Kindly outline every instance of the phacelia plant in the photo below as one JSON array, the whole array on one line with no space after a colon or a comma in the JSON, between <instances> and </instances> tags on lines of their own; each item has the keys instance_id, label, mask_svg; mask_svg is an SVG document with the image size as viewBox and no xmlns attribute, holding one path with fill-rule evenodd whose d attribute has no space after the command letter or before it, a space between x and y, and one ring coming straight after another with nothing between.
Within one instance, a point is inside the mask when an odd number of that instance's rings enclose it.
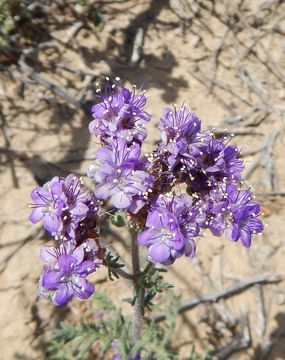
<instances>
[{"instance_id":1,"label":"phacelia plant","mask_svg":"<svg viewBox=\"0 0 285 360\"><path fill-rule=\"evenodd\" d=\"M96 290L87 277L101 266L106 266L112 275L125 277L133 281L134 297L131 301L135 309L132 331L132 341L134 345L141 338L142 322L145 307L151 307L151 300L157 292L168 286L159 275L154 277L155 264L171 265L180 257L185 256L190 259L194 257L203 230L209 229L214 236L220 237L224 234L230 241L237 242L247 248L251 246L253 235L261 233L264 227L260 217L260 209L250 189L240 189L244 165L237 147L229 144L229 137L216 138L210 130L202 130L200 118L184 106L164 109L158 125L161 135L161 141L152 152L143 154L142 148L147 136L145 125L152 117L145 109L147 101L144 91L107 84L104 91L97 90L99 100L92 108L93 119L89 126L90 133L99 139L101 145L96 154L96 160L88 167L87 175L95 185L90 191L76 175L70 174L65 178L55 177L43 186L35 188L31 195L33 203L30 218L32 223L42 222L44 228L55 240L54 247L43 246L40 255L45 265L40 279L39 296L50 299L57 306L63 306L75 296L81 299L89 299ZM124 226L129 230L133 270L132 274L126 272L121 261L113 256L100 240L100 226L108 220L118 226ZM128 359L139 359L145 350L140 347L124 357ZM140 269L139 248L144 249L147 266L144 271ZM124 355L115 354L113 359L118 359ZM123 348L122 339L118 348Z\"/></svg>"}]
</instances>

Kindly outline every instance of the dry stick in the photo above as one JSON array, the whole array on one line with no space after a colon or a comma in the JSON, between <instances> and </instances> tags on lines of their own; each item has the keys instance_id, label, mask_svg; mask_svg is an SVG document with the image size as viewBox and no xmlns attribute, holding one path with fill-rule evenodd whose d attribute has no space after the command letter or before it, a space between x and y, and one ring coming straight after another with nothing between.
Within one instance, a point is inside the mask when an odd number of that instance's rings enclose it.
<instances>
[{"instance_id":1,"label":"dry stick","mask_svg":"<svg viewBox=\"0 0 285 360\"><path fill-rule=\"evenodd\" d=\"M136 67L138 64L142 56L143 50L144 33L143 28L138 28L135 35L134 40L132 52L129 64L132 67Z\"/></svg>"},{"instance_id":2,"label":"dry stick","mask_svg":"<svg viewBox=\"0 0 285 360\"><path fill-rule=\"evenodd\" d=\"M231 133L238 136L239 135L251 135L249 136L256 135L263 135L263 133L261 132L255 131L253 128L252 130L247 128L237 128L239 129L232 128L228 129L212 127L212 132L216 135L225 135Z\"/></svg>"},{"instance_id":3,"label":"dry stick","mask_svg":"<svg viewBox=\"0 0 285 360\"><path fill-rule=\"evenodd\" d=\"M262 197L263 196L285 196L285 191L275 191L273 192L268 192L260 193L256 193L256 196Z\"/></svg>"},{"instance_id":4,"label":"dry stick","mask_svg":"<svg viewBox=\"0 0 285 360\"><path fill-rule=\"evenodd\" d=\"M268 97L266 91L262 85L257 83L256 79L253 79L253 77L250 73L249 69L244 66L241 61L240 58L239 48L237 46L235 36L232 31L231 33L232 37L231 35L232 50L236 63L235 68L237 73L241 79L243 81L249 92L252 91L257 95L266 106L268 106L268 103L266 101Z\"/></svg>"},{"instance_id":5,"label":"dry stick","mask_svg":"<svg viewBox=\"0 0 285 360\"><path fill-rule=\"evenodd\" d=\"M227 326L228 328L232 328L237 324L238 320L232 313L228 307L224 300L222 300L220 304L221 306L217 307L217 311L223 321ZM204 282L207 284L208 288L211 293L218 290L217 289L213 281L209 275L204 269L202 263L198 258L196 262L196 263L202 274Z\"/></svg>"},{"instance_id":6,"label":"dry stick","mask_svg":"<svg viewBox=\"0 0 285 360\"><path fill-rule=\"evenodd\" d=\"M0 146L0 153L2 152L14 154L12 155L18 158L17 159L24 163L27 161L32 161L34 158L28 155L27 152L23 151L19 151L15 149L9 149ZM44 159L41 155L37 154L37 160L39 163L44 165L53 167L61 171L66 173L67 169L59 165ZM86 176L86 174L82 172L76 170L72 170L73 173L78 175L81 176Z\"/></svg>"},{"instance_id":7,"label":"dry stick","mask_svg":"<svg viewBox=\"0 0 285 360\"><path fill-rule=\"evenodd\" d=\"M142 292L140 288L138 288L137 293L137 297L134 306L134 314L132 328L132 339L134 343L138 342L140 338L142 324L143 320L142 315ZM140 273L140 267L139 250L138 243L136 237L137 236L133 233L131 234L132 238L131 250L132 258L133 276L134 286L137 287L138 276Z\"/></svg>"},{"instance_id":8,"label":"dry stick","mask_svg":"<svg viewBox=\"0 0 285 360\"><path fill-rule=\"evenodd\" d=\"M199 305L207 303L217 303L221 299L225 299L238 294L258 284L261 285L271 284L275 284L280 282L284 279L279 276L274 277L267 275L261 275L256 277L249 280L240 281L235 285L216 293L209 295L203 296L199 298L192 300L184 302L181 306L179 310L180 314L192 309ZM151 320L157 322L159 322L165 319L165 314L159 314L152 317Z\"/></svg>"},{"instance_id":9,"label":"dry stick","mask_svg":"<svg viewBox=\"0 0 285 360\"><path fill-rule=\"evenodd\" d=\"M273 149L277 138L281 131L280 129L276 131L267 135L267 139L266 144L264 149L261 153L259 157L252 165L247 172L244 178L246 180L248 179L259 166L265 166L268 173L268 177L271 188L274 192L274 184L273 167L273 163L272 159Z\"/></svg>"},{"instance_id":10,"label":"dry stick","mask_svg":"<svg viewBox=\"0 0 285 360\"><path fill-rule=\"evenodd\" d=\"M242 20L242 21L245 26L251 33L255 43L260 45L261 49L262 49L262 53L266 54L267 59L264 61L259 56L259 60L269 69L271 69L271 71L283 84L284 82L284 75L278 67L276 63L272 58L270 55L269 51L265 51L267 50L264 46L263 42L261 40L260 42L260 37L257 37L252 29L252 28L248 23L241 12L238 12L238 14ZM256 55L256 58L258 55L256 51L252 51L250 52Z\"/></svg>"},{"instance_id":11,"label":"dry stick","mask_svg":"<svg viewBox=\"0 0 285 360\"><path fill-rule=\"evenodd\" d=\"M8 150L6 153L7 159L10 165L11 172L13 183L15 188L19 188L19 184L15 169L13 154L9 151L10 149L11 151L11 142L10 137L8 131L8 125L4 114L2 111L2 109L0 109L0 116L2 121L1 125L1 129L3 134L4 139L6 148L4 148Z\"/></svg>"},{"instance_id":12,"label":"dry stick","mask_svg":"<svg viewBox=\"0 0 285 360\"><path fill-rule=\"evenodd\" d=\"M228 359L231 354L237 352L239 352L246 349L250 346L251 342L251 336L248 317L246 315L242 315L240 323L241 323L241 329L240 333L236 334L226 345L219 346L214 353L215 357L219 360L224 360Z\"/></svg>"},{"instance_id":13,"label":"dry stick","mask_svg":"<svg viewBox=\"0 0 285 360\"><path fill-rule=\"evenodd\" d=\"M284 80L281 75L275 72L275 67L276 69L278 68L275 62L274 63L274 67L270 66L269 62L266 61L261 58L256 52L251 50L251 51L246 54L246 56L251 55L252 55L266 67L275 77L283 83L284 83ZM232 24L228 23L224 18L222 18L219 12L210 9L204 4L206 3L199 2L200 7L210 13L210 15L215 17L224 25L228 27L232 27ZM242 45L248 52L248 47L240 40L236 37L240 45ZM252 34L252 30L251 28L248 24L243 21L243 25L245 28L249 28L249 30ZM272 60L267 53L267 57L271 60L271 66L272 64ZM255 37L255 43L257 40L256 35Z\"/></svg>"},{"instance_id":14,"label":"dry stick","mask_svg":"<svg viewBox=\"0 0 285 360\"><path fill-rule=\"evenodd\" d=\"M267 322L267 313L265 307L264 293L263 289L261 285L257 285L256 290L256 306L257 324L256 331L258 332L258 336L262 339L266 332Z\"/></svg>"},{"instance_id":15,"label":"dry stick","mask_svg":"<svg viewBox=\"0 0 285 360\"><path fill-rule=\"evenodd\" d=\"M81 108L86 112L87 110L84 104L82 103L73 96L67 92L63 90L57 85L43 77L39 74L35 72L33 68L26 64L23 60L19 60L18 64L19 64L22 71L27 74L28 77L33 80L39 83L43 86L64 99L69 102Z\"/></svg>"},{"instance_id":16,"label":"dry stick","mask_svg":"<svg viewBox=\"0 0 285 360\"><path fill-rule=\"evenodd\" d=\"M211 84L209 84L209 80L197 75L197 71L192 71L192 72L188 70L188 73L198 81L205 87L206 87L211 94L216 97L216 98L221 105L226 108L233 117L238 115L237 114L235 110L234 112L232 105L231 107L230 104L226 103L224 99L212 88L212 91L211 88Z\"/></svg>"}]
</instances>

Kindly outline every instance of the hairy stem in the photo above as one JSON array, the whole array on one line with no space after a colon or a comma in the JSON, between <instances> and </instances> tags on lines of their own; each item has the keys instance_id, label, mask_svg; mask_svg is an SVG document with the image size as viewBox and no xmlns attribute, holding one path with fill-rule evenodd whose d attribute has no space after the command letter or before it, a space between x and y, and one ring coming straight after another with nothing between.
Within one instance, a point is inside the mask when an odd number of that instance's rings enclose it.
<instances>
[{"instance_id":1,"label":"hairy stem","mask_svg":"<svg viewBox=\"0 0 285 360\"><path fill-rule=\"evenodd\" d=\"M134 285L137 289L137 297L136 301L134 305L134 313L132 329L132 339L135 344L140 338L141 329L143 320L142 315L142 290L137 287L137 284L138 276L140 272L139 249L136 237L136 234L132 234L132 259L133 277Z\"/></svg>"},{"instance_id":2,"label":"hairy stem","mask_svg":"<svg viewBox=\"0 0 285 360\"><path fill-rule=\"evenodd\" d=\"M133 280L134 278L133 274L131 274L127 272L121 268L116 268L116 272L119 273L117 274L124 278L129 280Z\"/></svg>"}]
</instances>

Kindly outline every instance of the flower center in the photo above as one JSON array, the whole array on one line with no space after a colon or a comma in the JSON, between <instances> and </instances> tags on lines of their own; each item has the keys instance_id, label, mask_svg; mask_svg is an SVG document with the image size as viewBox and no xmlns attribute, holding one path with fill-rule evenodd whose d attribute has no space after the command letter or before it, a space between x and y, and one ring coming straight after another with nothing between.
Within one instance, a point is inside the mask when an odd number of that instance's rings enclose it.
<instances>
[{"instance_id":1,"label":"flower center","mask_svg":"<svg viewBox=\"0 0 285 360\"><path fill-rule=\"evenodd\" d=\"M160 231L160 239L163 243L164 242L173 238L174 234L175 233L171 232L168 228L162 228Z\"/></svg>"}]
</instances>

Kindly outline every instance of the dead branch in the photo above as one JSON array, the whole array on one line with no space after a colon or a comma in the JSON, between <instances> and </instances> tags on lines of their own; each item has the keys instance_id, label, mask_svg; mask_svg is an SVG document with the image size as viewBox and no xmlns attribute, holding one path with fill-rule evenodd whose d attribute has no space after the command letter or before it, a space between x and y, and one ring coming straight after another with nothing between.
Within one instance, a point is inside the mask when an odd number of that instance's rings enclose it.
<instances>
[{"instance_id":1,"label":"dead branch","mask_svg":"<svg viewBox=\"0 0 285 360\"><path fill-rule=\"evenodd\" d=\"M256 330L258 334L259 338L261 338L262 339L266 331L267 323L267 313L265 307L264 291L261 285L257 285L256 288L256 307L257 323Z\"/></svg>"},{"instance_id":2,"label":"dead branch","mask_svg":"<svg viewBox=\"0 0 285 360\"><path fill-rule=\"evenodd\" d=\"M256 193L256 196L262 197L263 196L269 196L267 197L274 196L272 197L279 196L285 196L285 191L276 191L272 192L268 192L260 193Z\"/></svg>"},{"instance_id":3,"label":"dead branch","mask_svg":"<svg viewBox=\"0 0 285 360\"><path fill-rule=\"evenodd\" d=\"M191 310L199 305L209 303L217 303L219 300L224 299L237 295L246 290L256 285L276 284L284 280L279 276L265 275L261 275L254 278L247 280L239 281L237 284L216 293L208 295L195 299L189 301L185 301L181 306L179 310L180 314L185 312ZM165 319L165 314L159 314L150 318L152 321L159 322Z\"/></svg>"},{"instance_id":4,"label":"dead branch","mask_svg":"<svg viewBox=\"0 0 285 360\"><path fill-rule=\"evenodd\" d=\"M214 353L215 357L219 360L223 360L228 359L231 354L242 351L246 349L250 346L251 342L251 336L249 324L249 320L247 316L243 315L241 318L240 323L241 327L241 331L237 334L226 344L219 347Z\"/></svg>"},{"instance_id":5,"label":"dead branch","mask_svg":"<svg viewBox=\"0 0 285 360\"><path fill-rule=\"evenodd\" d=\"M267 136L264 149L261 153L259 157L251 166L248 170L244 178L249 179L250 177L257 168L261 166L265 167L267 172L268 180L271 188L274 192L275 187L274 182L273 161L272 156L273 156L274 146L277 139L281 131L280 129L279 129L267 135Z\"/></svg>"},{"instance_id":6,"label":"dead branch","mask_svg":"<svg viewBox=\"0 0 285 360\"><path fill-rule=\"evenodd\" d=\"M85 104L83 104L72 95L67 92L61 88L56 84L48 80L39 74L35 72L33 68L26 64L23 60L19 60L18 64L23 72L31 79L37 82L49 90L62 98L68 102L69 102L81 108L85 111L87 112L87 110L85 106Z\"/></svg>"},{"instance_id":7,"label":"dead branch","mask_svg":"<svg viewBox=\"0 0 285 360\"><path fill-rule=\"evenodd\" d=\"M6 149L8 150L6 154L7 155L7 159L9 163L11 171L11 174L13 182L15 188L19 188L19 184L18 179L16 173L13 155L12 154L9 150L11 149L11 141L9 133L8 124L5 116L0 106L1 127L5 143Z\"/></svg>"},{"instance_id":8,"label":"dead branch","mask_svg":"<svg viewBox=\"0 0 285 360\"><path fill-rule=\"evenodd\" d=\"M143 51L144 32L142 28L138 28L135 34L134 39L131 57L130 58L129 65L134 68L135 67L136 67L141 59Z\"/></svg>"},{"instance_id":9,"label":"dead branch","mask_svg":"<svg viewBox=\"0 0 285 360\"><path fill-rule=\"evenodd\" d=\"M212 132L216 135L223 136L229 134L231 134L239 136L245 136L250 135L248 136L257 135L263 135L263 133L258 131L253 130L255 129L241 128L237 128L239 129L233 128L227 129L212 127L210 127Z\"/></svg>"}]
</instances>

